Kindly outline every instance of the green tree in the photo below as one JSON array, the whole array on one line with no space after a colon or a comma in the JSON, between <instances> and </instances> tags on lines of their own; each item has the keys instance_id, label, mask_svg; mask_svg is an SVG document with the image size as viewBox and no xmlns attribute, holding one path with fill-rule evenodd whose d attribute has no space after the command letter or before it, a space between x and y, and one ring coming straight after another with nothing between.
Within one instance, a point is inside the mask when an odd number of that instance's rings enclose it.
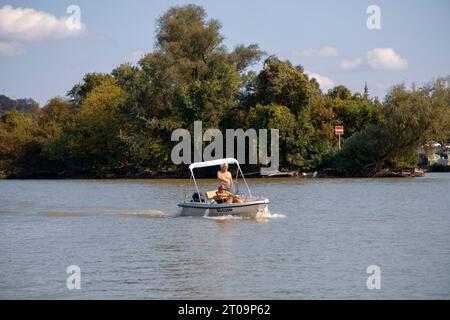
<instances>
[{"instance_id":1,"label":"green tree","mask_svg":"<svg viewBox=\"0 0 450 320\"><path fill-rule=\"evenodd\" d=\"M347 140L342 151L334 159L334 165L339 172L346 173L357 173L373 174L385 167L399 167L416 165L418 160L417 147L436 137L436 133L447 132L450 125L449 118L450 110L449 106L445 101L445 90L441 91L440 98L434 97L429 88L423 88L419 90L408 90L401 84L390 91L378 113L377 121L368 125L366 129L358 132Z\"/></svg>"},{"instance_id":2,"label":"green tree","mask_svg":"<svg viewBox=\"0 0 450 320\"><path fill-rule=\"evenodd\" d=\"M11 111L6 112L0 116L0 176L15 177L22 178L31 176L35 169L39 167L39 157L41 142L40 131L35 118L31 114L18 111L14 109Z\"/></svg>"},{"instance_id":3,"label":"green tree","mask_svg":"<svg viewBox=\"0 0 450 320\"><path fill-rule=\"evenodd\" d=\"M302 108L306 108L309 104L312 97L316 91L315 87L309 80L306 74L302 73L298 68L293 67L291 63L282 61L272 56L267 59L263 69L259 74L257 79L256 96L258 102L265 105L275 103L283 105L287 107L295 114L299 114Z\"/></svg>"},{"instance_id":4,"label":"green tree","mask_svg":"<svg viewBox=\"0 0 450 320\"><path fill-rule=\"evenodd\" d=\"M110 74L102 73L87 73L84 77L82 83L76 84L70 91L69 89L68 95L71 99L72 103L76 106L80 106L89 93L96 87L100 85L105 81L109 81L113 78Z\"/></svg>"},{"instance_id":5,"label":"green tree","mask_svg":"<svg viewBox=\"0 0 450 320\"><path fill-rule=\"evenodd\" d=\"M111 171L120 166L121 156L121 145L119 137L121 126L121 114L120 107L125 101L125 92L112 80L107 80L88 93L81 106L77 119L79 132L75 142L79 148L77 154L85 167L89 168L96 173L102 173L105 171Z\"/></svg>"},{"instance_id":6,"label":"green tree","mask_svg":"<svg viewBox=\"0 0 450 320\"><path fill-rule=\"evenodd\" d=\"M349 100L352 96L351 92L349 89L342 85L339 85L329 90L327 94L330 98L344 100Z\"/></svg>"},{"instance_id":7,"label":"green tree","mask_svg":"<svg viewBox=\"0 0 450 320\"><path fill-rule=\"evenodd\" d=\"M60 97L51 98L43 108L39 110L37 119L39 126L43 131L47 138L50 139L56 136L61 133L64 127L68 126L72 120L75 113L75 109L72 103Z\"/></svg>"},{"instance_id":8,"label":"green tree","mask_svg":"<svg viewBox=\"0 0 450 320\"><path fill-rule=\"evenodd\" d=\"M332 109L335 116L334 125L343 125L345 129L343 138L351 137L353 134L366 128L368 124L375 122L377 115L377 110L379 109L380 105L373 102L358 95L348 96L344 99L337 97L332 97L335 95L327 95L326 100L326 105Z\"/></svg>"}]
</instances>

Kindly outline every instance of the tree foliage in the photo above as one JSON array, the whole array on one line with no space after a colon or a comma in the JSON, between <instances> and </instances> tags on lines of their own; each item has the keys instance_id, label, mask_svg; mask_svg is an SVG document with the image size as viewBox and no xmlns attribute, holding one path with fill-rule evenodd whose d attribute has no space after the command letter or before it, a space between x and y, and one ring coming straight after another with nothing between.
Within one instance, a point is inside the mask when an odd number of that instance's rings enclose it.
<instances>
[{"instance_id":1,"label":"tree foliage","mask_svg":"<svg viewBox=\"0 0 450 320\"><path fill-rule=\"evenodd\" d=\"M154 50L144 55L137 64L122 64L109 73L88 73L67 94L69 99L54 97L41 110L29 100L28 108L0 97L0 175L9 177L72 176L143 176L155 173L172 173L181 169L170 162L170 155L172 146L171 133L178 128L186 128L192 132L194 120L202 120L204 129L217 128L223 132L229 128L279 129L280 135L280 163L283 168L298 168L312 170L329 167L342 174L363 174L391 166L413 166L417 160L416 147L432 139L446 141L450 135L450 77L437 79L416 90L410 90L402 86L394 87L382 103L370 97L366 86L364 95L353 92L341 84L323 94L317 80L308 76L302 66L267 55L255 44L239 44L229 51L224 44L220 21L209 19L203 7L192 5L171 7L157 21ZM345 125L343 150L337 151L334 125ZM258 72L253 68L265 55L262 67Z\"/></svg>"},{"instance_id":2,"label":"tree foliage","mask_svg":"<svg viewBox=\"0 0 450 320\"><path fill-rule=\"evenodd\" d=\"M353 172L359 173L363 171L375 172L384 167L408 167L415 166L418 161L417 147L431 140L440 138L445 141L449 137L450 113L450 107L448 98L450 87L448 82L443 86L442 78L418 90L407 90L404 85L394 86L387 96L384 103L378 111L376 121L370 123L364 128L353 135L347 140L341 153L334 159L337 170L343 173Z\"/></svg>"}]
</instances>

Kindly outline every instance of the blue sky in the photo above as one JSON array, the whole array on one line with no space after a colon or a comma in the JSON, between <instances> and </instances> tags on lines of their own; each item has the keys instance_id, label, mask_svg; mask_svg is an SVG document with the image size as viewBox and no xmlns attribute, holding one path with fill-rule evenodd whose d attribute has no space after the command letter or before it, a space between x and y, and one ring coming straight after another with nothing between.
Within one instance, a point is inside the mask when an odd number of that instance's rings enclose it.
<instances>
[{"instance_id":1,"label":"blue sky","mask_svg":"<svg viewBox=\"0 0 450 320\"><path fill-rule=\"evenodd\" d=\"M62 96L88 72L109 72L122 63L135 60L141 53L151 51L154 43L156 19L171 6L192 3L199 4L205 8L210 18L218 19L223 25L226 46L231 49L238 44L256 43L265 51L304 66L305 70L318 77L324 91L333 85L344 84L354 91L362 91L366 80L371 94L382 98L390 86L397 83L422 84L436 77L450 75L450 42L448 36L450 29L450 0L420 1L380 1L376 0L318 1L257 0L199 1L143 1L139 0L119 1L1 1L0 3L0 92L17 98L30 97L43 104L50 98L58 95ZM69 5L79 5L81 12L82 30L76 33L64 32L66 10ZM365 24L369 16L366 12L368 5L376 5L380 8L381 30L369 30ZM23 15L21 21L13 19L19 15ZM44 18L36 22L35 16ZM42 23L48 20L59 23Z\"/></svg>"}]
</instances>

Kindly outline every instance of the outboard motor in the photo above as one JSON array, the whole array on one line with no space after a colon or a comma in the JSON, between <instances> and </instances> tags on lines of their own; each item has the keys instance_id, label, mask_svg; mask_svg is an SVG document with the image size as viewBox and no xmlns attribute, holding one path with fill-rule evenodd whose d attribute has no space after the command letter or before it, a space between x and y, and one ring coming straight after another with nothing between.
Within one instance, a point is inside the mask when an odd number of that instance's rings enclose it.
<instances>
[{"instance_id":1,"label":"outboard motor","mask_svg":"<svg viewBox=\"0 0 450 320\"><path fill-rule=\"evenodd\" d=\"M202 202L206 201L204 200L204 196L203 195L198 193L199 192L194 192L192 198L192 202Z\"/></svg>"}]
</instances>

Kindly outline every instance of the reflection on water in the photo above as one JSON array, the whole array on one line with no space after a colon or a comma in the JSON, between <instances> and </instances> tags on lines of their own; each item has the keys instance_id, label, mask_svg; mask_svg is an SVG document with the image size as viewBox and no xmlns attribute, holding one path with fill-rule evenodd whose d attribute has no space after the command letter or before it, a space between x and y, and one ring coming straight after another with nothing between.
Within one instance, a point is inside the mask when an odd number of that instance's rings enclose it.
<instances>
[{"instance_id":1,"label":"reflection on water","mask_svg":"<svg viewBox=\"0 0 450 320\"><path fill-rule=\"evenodd\" d=\"M253 193L270 198L270 211L257 219L243 219L230 216L197 218L179 216L177 205L185 195L186 180L0 180L0 298L87 299L97 298L204 299L233 299L360 298L367 299L390 298L450 298L450 222L448 194L450 187L450 174L428 174L425 178L408 179L256 179L250 181ZM66 289L66 267L73 264L79 265L82 273L82 290L72 291ZM381 266L382 290L368 290L366 268L373 264ZM214 187L215 180L198 180L202 188Z\"/></svg>"}]
</instances>

